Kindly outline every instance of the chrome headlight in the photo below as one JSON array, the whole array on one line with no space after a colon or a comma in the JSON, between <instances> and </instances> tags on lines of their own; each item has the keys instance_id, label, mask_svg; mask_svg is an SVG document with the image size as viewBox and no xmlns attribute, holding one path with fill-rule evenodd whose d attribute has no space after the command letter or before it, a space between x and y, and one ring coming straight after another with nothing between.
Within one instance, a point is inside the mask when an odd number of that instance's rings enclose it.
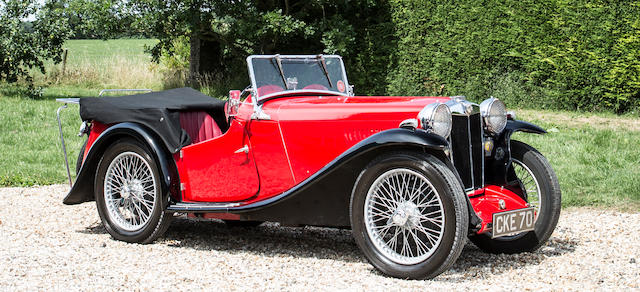
<instances>
[{"instance_id":1,"label":"chrome headlight","mask_svg":"<svg viewBox=\"0 0 640 292\"><path fill-rule=\"evenodd\" d=\"M492 97L485 100L480 104L480 111L482 116L484 120L485 126L488 131L493 134L498 134L502 132L506 126L507 121L507 117L506 108L505 104L497 98Z\"/></svg>"},{"instance_id":2,"label":"chrome headlight","mask_svg":"<svg viewBox=\"0 0 640 292\"><path fill-rule=\"evenodd\" d=\"M452 125L452 121L451 112L448 106L444 104L439 102L435 102L426 106L419 112L418 117L419 120L423 129L430 130L436 134L446 138L448 137L451 131Z\"/></svg>"}]
</instances>

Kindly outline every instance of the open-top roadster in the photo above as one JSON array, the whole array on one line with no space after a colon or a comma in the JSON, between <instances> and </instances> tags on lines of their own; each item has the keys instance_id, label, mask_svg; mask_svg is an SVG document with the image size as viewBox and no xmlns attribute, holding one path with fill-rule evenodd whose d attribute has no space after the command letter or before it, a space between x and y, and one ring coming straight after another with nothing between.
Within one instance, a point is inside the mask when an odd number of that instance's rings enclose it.
<instances>
[{"instance_id":1,"label":"open-top roadster","mask_svg":"<svg viewBox=\"0 0 640 292\"><path fill-rule=\"evenodd\" d=\"M150 243L167 230L174 213L186 213L192 216L222 219L231 224L258 224L264 220L299 226L351 227L355 241L371 264L385 274L403 278L432 278L445 271L459 256L467 238L484 251L498 253L513 253L536 250L548 240L559 218L561 194L556 176L546 159L530 145L510 139L513 132L546 133L540 127L516 119L499 99L490 98L477 105L461 97L353 96L340 56L320 55L260 55L247 58L251 85L242 91L232 90L227 102L206 96L192 89L186 88L126 96L80 99L81 131L89 136L77 161L77 178L64 201L65 205L94 201L106 230L116 239L131 242Z\"/></svg>"}]
</instances>

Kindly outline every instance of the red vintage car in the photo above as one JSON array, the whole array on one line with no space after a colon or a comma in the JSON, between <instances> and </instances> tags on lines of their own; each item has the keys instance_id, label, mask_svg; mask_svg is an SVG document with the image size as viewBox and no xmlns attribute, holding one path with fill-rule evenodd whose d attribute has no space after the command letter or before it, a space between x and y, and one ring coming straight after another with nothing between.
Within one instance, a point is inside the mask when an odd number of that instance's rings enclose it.
<instances>
[{"instance_id":1,"label":"red vintage car","mask_svg":"<svg viewBox=\"0 0 640 292\"><path fill-rule=\"evenodd\" d=\"M459 97L375 96L355 96L348 82L341 57L333 55L259 55L246 58L251 85L242 91L232 90L226 103L187 88L118 97L80 98L81 133L89 136L77 162L77 178L63 203L72 205L94 200L106 230L117 240L149 244L164 233L177 212L199 217L221 219L230 224L254 225L266 221L298 226L306 225L351 228L355 241L371 264L387 275L403 278L432 278L446 270L460 255L467 238L484 251L495 253L516 253L536 250L548 240L558 221L561 204L561 193L557 178L547 160L530 145L510 139L513 132L546 133L542 128L515 118L497 98L489 98L478 105Z\"/></svg>"}]
</instances>

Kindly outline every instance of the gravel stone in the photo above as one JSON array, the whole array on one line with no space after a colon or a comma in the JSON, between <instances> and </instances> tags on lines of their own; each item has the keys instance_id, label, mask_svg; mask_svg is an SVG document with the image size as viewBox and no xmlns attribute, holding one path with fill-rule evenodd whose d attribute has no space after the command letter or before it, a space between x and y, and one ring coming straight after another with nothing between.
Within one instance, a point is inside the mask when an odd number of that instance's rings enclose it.
<instances>
[{"instance_id":1,"label":"gravel stone","mask_svg":"<svg viewBox=\"0 0 640 292\"><path fill-rule=\"evenodd\" d=\"M63 184L26 188L0 188L0 291L29 290L184 290L285 290L289 291L342 290L378 291L443 289L452 290L613 290L626 291L640 289L640 266L636 260L640 253L640 213L626 213L585 208L571 208L563 211L557 228L548 243L536 252L513 255L495 255L485 254L469 243L451 269L432 280L404 280L387 277L376 271L365 259L352 238L350 230L308 227L302 228L282 227L274 223L267 223L255 228L227 227L223 222L188 219L183 216L176 219L162 238L149 245L131 244L112 240L100 222L94 202L69 207L61 203L69 188Z\"/></svg>"}]
</instances>

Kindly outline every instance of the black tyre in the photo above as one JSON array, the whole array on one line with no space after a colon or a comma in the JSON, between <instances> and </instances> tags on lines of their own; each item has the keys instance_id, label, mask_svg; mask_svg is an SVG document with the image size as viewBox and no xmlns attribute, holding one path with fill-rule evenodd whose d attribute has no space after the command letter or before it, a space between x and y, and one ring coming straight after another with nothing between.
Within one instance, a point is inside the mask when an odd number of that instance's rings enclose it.
<instances>
[{"instance_id":1,"label":"black tyre","mask_svg":"<svg viewBox=\"0 0 640 292\"><path fill-rule=\"evenodd\" d=\"M101 219L106 229L113 238L127 242L144 243L150 243L166 231L173 216L165 214L162 196L163 192L157 165L146 146L132 139L123 139L116 142L106 150L99 164L95 179L94 192L98 211Z\"/></svg>"},{"instance_id":2,"label":"black tyre","mask_svg":"<svg viewBox=\"0 0 640 292\"><path fill-rule=\"evenodd\" d=\"M234 227L243 227L247 228L256 227L262 224L264 222L262 221L252 221L232 220L225 220L227 219L223 220L227 226Z\"/></svg>"},{"instance_id":3,"label":"black tyre","mask_svg":"<svg viewBox=\"0 0 640 292\"><path fill-rule=\"evenodd\" d=\"M352 194L350 214L353 234L356 242L371 264L385 274L401 278L422 279L435 277L450 267L459 256L466 241L468 226L468 212L463 190L453 173L444 163L432 156L413 153L397 153L383 156L373 161L360 173Z\"/></svg>"},{"instance_id":4,"label":"black tyre","mask_svg":"<svg viewBox=\"0 0 640 292\"><path fill-rule=\"evenodd\" d=\"M76 175L78 174L82 165L84 157L84 153L88 142L88 138L87 140L86 138L79 152L78 157L76 162L76 166L75 171L76 169Z\"/></svg>"},{"instance_id":5,"label":"black tyre","mask_svg":"<svg viewBox=\"0 0 640 292\"><path fill-rule=\"evenodd\" d=\"M491 253L504 253L509 254L534 251L541 247L549 238L557 225L561 209L561 190L556 176L551 166L544 156L534 148L524 143L511 140L512 166L527 192L528 202L536 209L535 230L515 235L491 239L490 235L484 234L471 236L470 240L483 251Z\"/></svg>"}]
</instances>

